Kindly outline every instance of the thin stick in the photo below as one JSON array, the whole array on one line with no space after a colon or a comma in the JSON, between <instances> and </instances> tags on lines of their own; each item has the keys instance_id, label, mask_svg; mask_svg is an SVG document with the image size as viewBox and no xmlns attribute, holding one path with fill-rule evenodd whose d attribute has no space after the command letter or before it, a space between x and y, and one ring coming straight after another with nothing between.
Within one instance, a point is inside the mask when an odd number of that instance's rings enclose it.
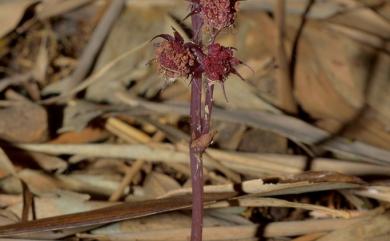
<instances>
[{"instance_id":1,"label":"thin stick","mask_svg":"<svg viewBox=\"0 0 390 241\"><path fill-rule=\"evenodd\" d=\"M122 196L126 188L131 182L137 173L141 170L143 165L144 165L145 161L141 159L137 159L132 165L131 167L126 169L125 175L117 189L111 195L109 199L110 202L115 202L119 200Z\"/></svg>"},{"instance_id":2,"label":"thin stick","mask_svg":"<svg viewBox=\"0 0 390 241\"><path fill-rule=\"evenodd\" d=\"M122 138L122 137L126 136L126 141L131 142L141 143L144 144L150 141L150 137L148 135L141 131L116 118L112 117L107 120L106 127L107 129L111 129L115 135L117 135Z\"/></svg>"},{"instance_id":3,"label":"thin stick","mask_svg":"<svg viewBox=\"0 0 390 241\"><path fill-rule=\"evenodd\" d=\"M126 170L125 176L122 180L119 186L114 193L110 196L109 201L118 201L121 196L122 196L125 189L131 182L135 176L142 168L145 162L145 160L139 159L137 159L133 164L131 167ZM154 143L154 141L158 142L166 137L159 132L157 132L151 139Z\"/></svg>"},{"instance_id":4,"label":"thin stick","mask_svg":"<svg viewBox=\"0 0 390 241\"><path fill-rule=\"evenodd\" d=\"M125 138L125 140L135 140L140 143L144 144L148 143L152 141L157 142L162 141L166 136L160 132L155 133L153 137L151 138L144 133L138 130L115 118L110 118L107 122L107 127L110 127L113 132L119 136ZM131 182L135 176L141 169L145 162L145 160L141 159L137 159L132 165L131 167L126 170L125 175L120 184L118 188L110 195L109 201L114 202L119 200L123 194L125 189Z\"/></svg>"}]
</instances>

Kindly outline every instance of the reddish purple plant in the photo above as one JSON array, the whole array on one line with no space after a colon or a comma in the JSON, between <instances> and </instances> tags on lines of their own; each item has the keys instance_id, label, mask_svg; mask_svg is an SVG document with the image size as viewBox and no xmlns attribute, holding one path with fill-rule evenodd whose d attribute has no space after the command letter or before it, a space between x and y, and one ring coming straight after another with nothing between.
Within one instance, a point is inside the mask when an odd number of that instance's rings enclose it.
<instances>
[{"instance_id":1,"label":"reddish purple plant","mask_svg":"<svg viewBox=\"0 0 390 241\"><path fill-rule=\"evenodd\" d=\"M187 16L191 16L193 32L192 42L184 43L183 39L178 32L174 30L174 36L166 34L162 34L155 37L164 39L157 45L156 52L156 59L157 67L160 73L167 78L187 77L191 77L191 103L190 107L191 127L190 157L191 163L192 185L192 218L191 241L202 241L203 209L203 175L202 154L213 140L214 132L210 132L210 117L212 112L214 84L220 83L225 94L224 86L224 82L230 74L235 74L242 78L235 69L242 62L234 57L234 48L230 47L226 47L214 42L216 36L222 29L232 26L236 17L236 4L239 0L191 0L191 13ZM211 31L212 37L212 42L205 47L202 42L202 26L204 25ZM202 104L202 89L203 83L206 88L204 100L204 104Z\"/></svg>"},{"instance_id":2,"label":"reddish purple plant","mask_svg":"<svg viewBox=\"0 0 390 241\"><path fill-rule=\"evenodd\" d=\"M166 34L159 35L154 38L160 37L164 39L164 41L160 42L156 50L156 60L159 72L166 78L189 77L190 74L194 72L194 69L196 64L195 57L190 48L188 43L185 44L183 39L178 32L174 30L174 36Z\"/></svg>"},{"instance_id":3,"label":"reddish purple plant","mask_svg":"<svg viewBox=\"0 0 390 241\"><path fill-rule=\"evenodd\" d=\"M226 95L224 86L224 82L229 75L233 73L243 79L241 75L237 71L235 68L238 65L243 63L235 57L233 52L234 48L230 47L224 47L217 43L213 43L208 46L208 51L207 56L203 59L202 64L204 71L205 76L207 77L209 81L218 82L221 84L226 99Z\"/></svg>"},{"instance_id":4,"label":"reddish purple plant","mask_svg":"<svg viewBox=\"0 0 390 241\"><path fill-rule=\"evenodd\" d=\"M204 71L206 76L209 80L214 81L224 82L230 73L236 73L235 66L239 65L240 61L233 56L233 52L232 48L224 47L217 43L214 43L208 46L208 51L207 55L203 60Z\"/></svg>"}]
</instances>

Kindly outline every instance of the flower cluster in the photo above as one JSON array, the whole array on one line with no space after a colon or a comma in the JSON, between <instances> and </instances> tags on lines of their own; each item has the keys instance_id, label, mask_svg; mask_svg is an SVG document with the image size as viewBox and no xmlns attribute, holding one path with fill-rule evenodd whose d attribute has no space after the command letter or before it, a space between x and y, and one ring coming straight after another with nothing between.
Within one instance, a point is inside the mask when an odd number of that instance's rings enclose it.
<instances>
[{"instance_id":1,"label":"flower cluster","mask_svg":"<svg viewBox=\"0 0 390 241\"><path fill-rule=\"evenodd\" d=\"M159 35L154 38L160 37L164 39L163 41L159 43L156 49L156 60L158 69L160 73L164 76L169 79L174 79L178 77L188 77L192 73L196 63L195 57L187 44L185 44L183 39L178 32L174 31L174 36L166 34Z\"/></svg>"},{"instance_id":2,"label":"flower cluster","mask_svg":"<svg viewBox=\"0 0 390 241\"><path fill-rule=\"evenodd\" d=\"M207 54L204 58L202 64L205 74L208 79L212 81L218 81L223 82L228 76L231 73L238 74L234 67L240 64L242 62L233 56L233 48L224 47L217 43L212 43L214 44L209 45Z\"/></svg>"},{"instance_id":3,"label":"flower cluster","mask_svg":"<svg viewBox=\"0 0 390 241\"><path fill-rule=\"evenodd\" d=\"M188 77L198 71L203 72L209 81L223 83L231 73L238 75L241 78L235 68L235 67L243 62L234 57L234 48L230 47L225 47L217 43L210 44L207 48L207 53L204 53L201 47L192 43L184 43L183 39L176 30L173 36L165 34L157 36L163 38L163 41L159 43L156 49L156 61L158 70L164 77L169 79L181 77Z\"/></svg>"},{"instance_id":4,"label":"flower cluster","mask_svg":"<svg viewBox=\"0 0 390 241\"><path fill-rule=\"evenodd\" d=\"M159 72L167 79L174 79L180 77L186 77L193 76L196 71L200 71L205 74L208 80L212 82L218 82L223 83L231 73L238 75L241 78L235 68L238 65L243 63L234 56L233 48L229 47L225 47L217 43L210 43L206 48L191 42L185 43L183 39L178 32L174 29L174 35L162 34L155 37L159 37L164 39L157 45L156 52L156 61ZM238 0L191 0L194 7L190 15L198 14L202 18L203 24L217 34L221 30L230 26L234 23L237 13L236 7Z\"/></svg>"}]
</instances>

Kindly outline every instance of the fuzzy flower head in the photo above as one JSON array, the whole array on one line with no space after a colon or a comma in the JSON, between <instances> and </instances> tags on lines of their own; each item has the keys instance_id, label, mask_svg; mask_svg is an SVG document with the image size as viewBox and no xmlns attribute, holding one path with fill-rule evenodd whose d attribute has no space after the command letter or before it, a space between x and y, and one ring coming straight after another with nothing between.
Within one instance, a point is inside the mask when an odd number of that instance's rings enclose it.
<instances>
[{"instance_id":1,"label":"fuzzy flower head","mask_svg":"<svg viewBox=\"0 0 390 241\"><path fill-rule=\"evenodd\" d=\"M232 73L237 75L242 78L238 73L235 68L235 67L243 62L234 57L234 51L233 53L234 48L224 47L217 43L212 43L214 44L209 45L207 55L203 59L202 65L206 76L210 81L217 81L222 83L227 79L228 75Z\"/></svg>"},{"instance_id":2,"label":"fuzzy flower head","mask_svg":"<svg viewBox=\"0 0 390 241\"><path fill-rule=\"evenodd\" d=\"M196 64L196 59L187 43L186 45L183 39L178 32L174 31L174 36L163 34L159 35L154 38L163 38L163 41L157 44L156 53L156 59L157 67L159 71L162 75L168 79L175 79L179 77L188 77L192 73L194 68Z\"/></svg>"},{"instance_id":3,"label":"fuzzy flower head","mask_svg":"<svg viewBox=\"0 0 390 241\"><path fill-rule=\"evenodd\" d=\"M200 8L200 13L206 26L213 31L219 31L227 27L232 26L236 18L237 13L236 6L238 0L199 0Z\"/></svg>"}]
</instances>

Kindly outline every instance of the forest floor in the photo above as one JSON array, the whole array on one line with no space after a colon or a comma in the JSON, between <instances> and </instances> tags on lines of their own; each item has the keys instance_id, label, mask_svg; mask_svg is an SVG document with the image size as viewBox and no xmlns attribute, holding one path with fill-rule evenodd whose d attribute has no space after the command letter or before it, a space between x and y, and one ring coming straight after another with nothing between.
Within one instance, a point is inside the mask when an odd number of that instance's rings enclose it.
<instances>
[{"instance_id":1,"label":"forest floor","mask_svg":"<svg viewBox=\"0 0 390 241\"><path fill-rule=\"evenodd\" d=\"M191 188L188 152L190 82L186 79L168 81L159 75L154 62L156 40L151 41L157 34L172 33L172 27L188 39L190 31L187 2L180 0L45 0L2 0L0 4L0 232L0 240L134 240L175 241L188 240L191 223ZM230 240L241 241L259 240L302 241L387 241L390 235L390 2L383 0L287 0L284 13L276 5L277 0L248 0L239 2L238 23L219 34L218 41L237 48L236 55L246 64L237 69L246 81L232 75L225 83L227 102L219 85L215 89L215 108L212 115L212 128L216 133L213 142L204 154L205 196L204 241ZM287 24L280 24L284 16Z\"/></svg>"}]
</instances>

